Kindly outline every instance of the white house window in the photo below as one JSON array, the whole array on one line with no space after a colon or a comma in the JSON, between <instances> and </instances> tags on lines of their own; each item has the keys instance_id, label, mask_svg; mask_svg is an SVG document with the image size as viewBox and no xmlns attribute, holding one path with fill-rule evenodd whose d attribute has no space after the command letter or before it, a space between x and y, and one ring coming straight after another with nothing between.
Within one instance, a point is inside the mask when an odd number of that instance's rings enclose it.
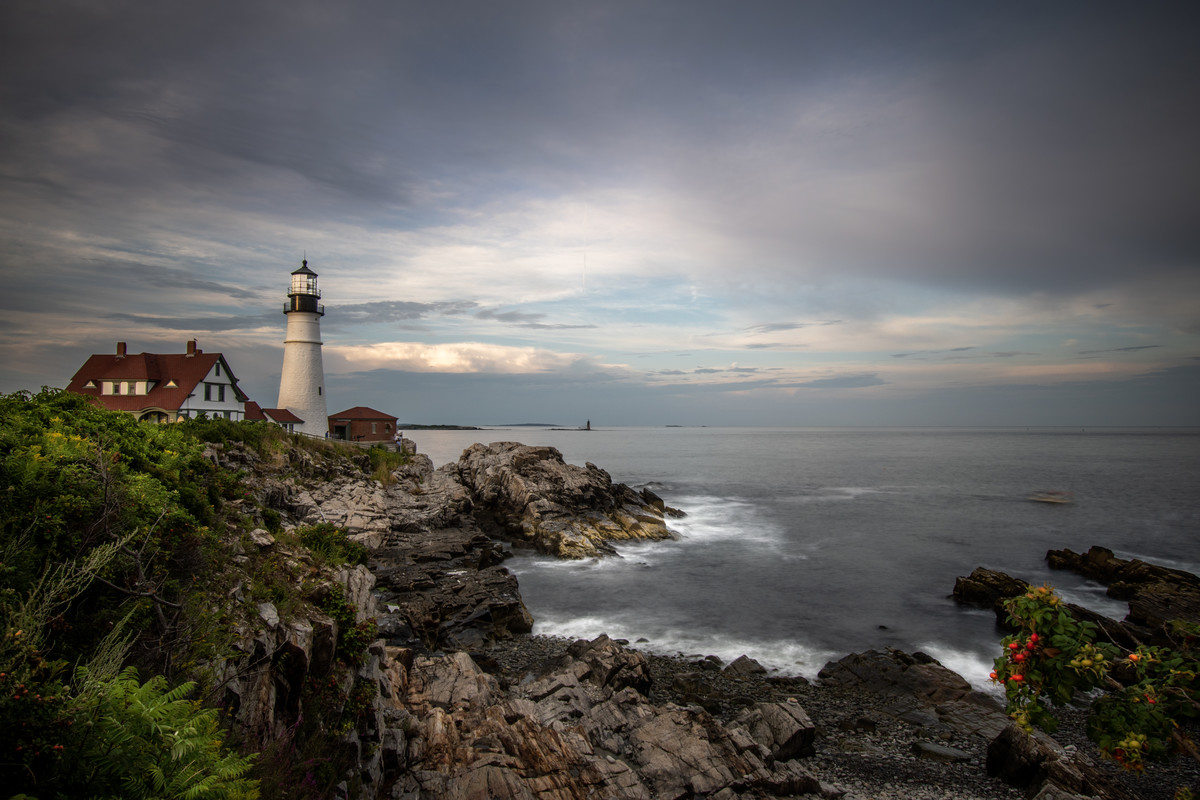
<instances>
[{"instance_id":1,"label":"white house window","mask_svg":"<svg viewBox=\"0 0 1200 800\"><path fill-rule=\"evenodd\" d=\"M371 433L376 435L377 431L377 423L372 421L371 426Z\"/></svg>"},{"instance_id":2,"label":"white house window","mask_svg":"<svg viewBox=\"0 0 1200 800\"><path fill-rule=\"evenodd\" d=\"M214 366L214 373L218 378L221 374L221 366L218 361Z\"/></svg>"},{"instance_id":3,"label":"white house window","mask_svg":"<svg viewBox=\"0 0 1200 800\"><path fill-rule=\"evenodd\" d=\"M225 384L221 384L205 383L205 401L210 401L223 402L225 399Z\"/></svg>"},{"instance_id":4,"label":"white house window","mask_svg":"<svg viewBox=\"0 0 1200 800\"><path fill-rule=\"evenodd\" d=\"M122 386L121 382L113 382L112 387L113 385L113 395L120 395L122 392Z\"/></svg>"}]
</instances>

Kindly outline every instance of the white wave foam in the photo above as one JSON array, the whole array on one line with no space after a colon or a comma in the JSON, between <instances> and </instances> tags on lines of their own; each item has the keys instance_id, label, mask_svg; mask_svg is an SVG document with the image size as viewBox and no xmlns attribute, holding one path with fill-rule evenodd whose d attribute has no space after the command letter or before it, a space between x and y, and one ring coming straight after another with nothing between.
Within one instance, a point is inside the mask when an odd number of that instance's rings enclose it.
<instances>
[{"instance_id":1,"label":"white wave foam","mask_svg":"<svg viewBox=\"0 0 1200 800\"><path fill-rule=\"evenodd\" d=\"M794 640L756 641L720 636L699 636L693 633L671 628L656 630L653 624L647 625L644 620L631 620L595 615L560 617L543 613L534 625L534 633L573 639L593 639L603 633L612 638L628 640L633 648L661 655L702 657L715 655L728 664L742 655L753 658L766 668L782 675L801 675L812 679L827 662L843 655L830 650L812 647Z\"/></svg>"},{"instance_id":2,"label":"white wave foam","mask_svg":"<svg viewBox=\"0 0 1200 800\"><path fill-rule=\"evenodd\" d=\"M536 572L552 572L582 575L616 571L629 568L647 568L657 566L670 557L669 542L622 542L617 555L573 560L541 555L533 556L518 556L505 563L506 568L518 577Z\"/></svg>"},{"instance_id":3,"label":"white wave foam","mask_svg":"<svg viewBox=\"0 0 1200 800\"><path fill-rule=\"evenodd\" d=\"M955 672L966 680L974 689L993 695L1002 695L1004 690L990 680L989 675L994 667L994 655L959 649L937 643L929 643L918 648L934 658L947 668ZM995 654L999 655L999 646Z\"/></svg>"},{"instance_id":4,"label":"white wave foam","mask_svg":"<svg viewBox=\"0 0 1200 800\"><path fill-rule=\"evenodd\" d=\"M852 501L869 495L886 494L896 494L893 490L874 487L814 487L807 493L799 493L781 496L777 501L785 504L802 505L819 503L840 502Z\"/></svg>"},{"instance_id":5,"label":"white wave foam","mask_svg":"<svg viewBox=\"0 0 1200 800\"><path fill-rule=\"evenodd\" d=\"M1133 552L1116 551L1114 554L1121 558L1127 559L1135 559L1156 565L1200 575L1200 562L1167 558L1158 556L1140 554Z\"/></svg>"},{"instance_id":6,"label":"white wave foam","mask_svg":"<svg viewBox=\"0 0 1200 800\"><path fill-rule=\"evenodd\" d=\"M1117 620L1122 619L1129 613L1129 607L1126 601L1114 599L1107 596L1105 586L1096 582L1089 581L1076 586L1056 586L1055 590L1064 601L1081 606L1089 610Z\"/></svg>"},{"instance_id":7,"label":"white wave foam","mask_svg":"<svg viewBox=\"0 0 1200 800\"><path fill-rule=\"evenodd\" d=\"M828 491L835 492L847 497L854 498L864 495L886 493L880 489L872 487L829 487Z\"/></svg>"},{"instance_id":8,"label":"white wave foam","mask_svg":"<svg viewBox=\"0 0 1200 800\"><path fill-rule=\"evenodd\" d=\"M784 535L778 526L762 519L757 502L735 497L693 496L679 499L678 506L687 512L687 516L670 522L670 528L681 535L685 540L700 541L736 540L751 543L778 544Z\"/></svg>"}]
</instances>

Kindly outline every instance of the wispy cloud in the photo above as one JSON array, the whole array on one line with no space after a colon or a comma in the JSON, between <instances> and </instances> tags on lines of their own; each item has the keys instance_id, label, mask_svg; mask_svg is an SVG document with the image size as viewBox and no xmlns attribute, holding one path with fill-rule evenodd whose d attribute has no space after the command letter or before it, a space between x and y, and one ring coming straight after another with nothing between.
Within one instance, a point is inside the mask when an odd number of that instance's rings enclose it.
<instances>
[{"instance_id":1,"label":"wispy cloud","mask_svg":"<svg viewBox=\"0 0 1200 800\"><path fill-rule=\"evenodd\" d=\"M538 330L575 330L596 328L596 324L576 324L543 322L547 315L542 313L533 313L514 311L506 311L502 312L489 309L485 309L474 313L475 319L486 320L492 320L517 327Z\"/></svg>"},{"instance_id":2,"label":"wispy cloud","mask_svg":"<svg viewBox=\"0 0 1200 800\"><path fill-rule=\"evenodd\" d=\"M1112 348L1092 350L1084 350L1078 351L1080 355L1093 355L1107 353L1135 352L1145 350L1158 348L1162 345L1155 344L1153 345L1146 345L1128 346Z\"/></svg>"}]
</instances>

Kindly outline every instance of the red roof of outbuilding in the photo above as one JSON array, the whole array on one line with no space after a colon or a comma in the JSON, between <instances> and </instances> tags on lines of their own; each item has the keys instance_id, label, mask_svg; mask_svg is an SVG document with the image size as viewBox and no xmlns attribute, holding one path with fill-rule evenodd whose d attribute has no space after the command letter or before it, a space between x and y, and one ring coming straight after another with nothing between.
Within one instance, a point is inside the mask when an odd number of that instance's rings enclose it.
<instances>
[{"instance_id":1,"label":"red roof of outbuilding","mask_svg":"<svg viewBox=\"0 0 1200 800\"><path fill-rule=\"evenodd\" d=\"M265 421L269 420L279 423L287 422L292 423L301 423L305 421L286 408L281 409L269 408L265 409L255 402L247 400L245 404L245 419L249 421Z\"/></svg>"},{"instance_id":2,"label":"red roof of outbuilding","mask_svg":"<svg viewBox=\"0 0 1200 800\"><path fill-rule=\"evenodd\" d=\"M179 410L218 361L223 365L239 400L246 400L221 353L197 352L193 355L178 354L92 355L75 374L66 390L96 398L105 408L131 412L154 408L170 411ZM154 387L145 395L101 395L101 381L156 381Z\"/></svg>"},{"instance_id":3,"label":"red roof of outbuilding","mask_svg":"<svg viewBox=\"0 0 1200 800\"><path fill-rule=\"evenodd\" d=\"M384 420L395 421L397 417L376 410L368 407L357 406L341 412L328 415L332 419L371 420Z\"/></svg>"},{"instance_id":4,"label":"red roof of outbuilding","mask_svg":"<svg viewBox=\"0 0 1200 800\"><path fill-rule=\"evenodd\" d=\"M262 409L267 416L276 422L304 423L304 420L286 408L279 409L275 408Z\"/></svg>"}]
</instances>

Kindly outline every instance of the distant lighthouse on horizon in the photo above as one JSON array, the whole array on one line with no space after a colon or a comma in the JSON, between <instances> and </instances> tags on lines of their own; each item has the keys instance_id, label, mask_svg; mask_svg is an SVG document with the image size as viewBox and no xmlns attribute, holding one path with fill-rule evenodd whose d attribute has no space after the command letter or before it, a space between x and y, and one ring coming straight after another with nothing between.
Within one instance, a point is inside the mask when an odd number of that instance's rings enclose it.
<instances>
[{"instance_id":1,"label":"distant lighthouse on horizon","mask_svg":"<svg viewBox=\"0 0 1200 800\"><path fill-rule=\"evenodd\" d=\"M325 393L320 331L320 320L324 313L317 282L317 273L308 268L306 258L300 268L291 273L291 283L284 311L287 317L284 356L277 407L286 408L305 422L295 425L295 430L311 435L324 437L328 431L328 418Z\"/></svg>"}]
</instances>

